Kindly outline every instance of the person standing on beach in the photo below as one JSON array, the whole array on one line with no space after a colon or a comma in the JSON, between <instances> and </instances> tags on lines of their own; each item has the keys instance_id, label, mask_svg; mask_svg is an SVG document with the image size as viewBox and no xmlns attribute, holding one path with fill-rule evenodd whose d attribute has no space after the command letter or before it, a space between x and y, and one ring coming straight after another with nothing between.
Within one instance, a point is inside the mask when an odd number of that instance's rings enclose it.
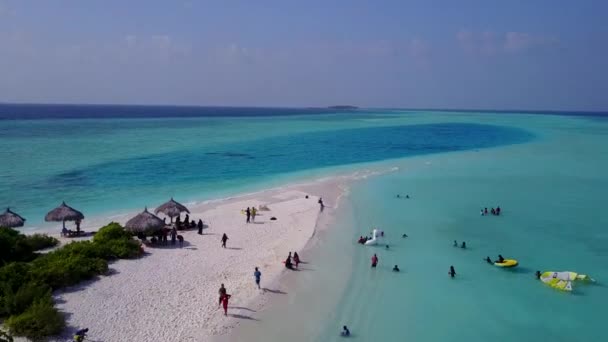
<instances>
[{"instance_id":1,"label":"person standing on beach","mask_svg":"<svg viewBox=\"0 0 608 342\"><path fill-rule=\"evenodd\" d=\"M219 298L218 306L220 306L222 302L222 300L227 293L227 291L223 283L222 282L220 289L218 290Z\"/></svg>"},{"instance_id":2,"label":"person standing on beach","mask_svg":"<svg viewBox=\"0 0 608 342\"><path fill-rule=\"evenodd\" d=\"M319 198L318 202L320 206L320 211L323 212L324 208L324 204L322 198Z\"/></svg>"},{"instance_id":3,"label":"person standing on beach","mask_svg":"<svg viewBox=\"0 0 608 342\"><path fill-rule=\"evenodd\" d=\"M250 223L251 212L249 207L247 207L246 212L246 223Z\"/></svg>"},{"instance_id":4,"label":"person standing on beach","mask_svg":"<svg viewBox=\"0 0 608 342\"><path fill-rule=\"evenodd\" d=\"M255 219L257 211L255 207L252 207L251 210L251 222L255 222Z\"/></svg>"},{"instance_id":5,"label":"person standing on beach","mask_svg":"<svg viewBox=\"0 0 608 342\"><path fill-rule=\"evenodd\" d=\"M255 267L254 275L256 284L259 290L260 289L261 289L260 285L261 275L262 275L260 271L259 272L258 267Z\"/></svg>"},{"instance_id":6,"label":"person standing on beach","mask_svg":"<svg viewBox=\"0 0 608 342\"><path fill-rule=\"evenodd\" d=\"M171 244L174 245L175 245L176 241L177 233L177 231L175 227L174 226L171 230Z\"/></svg>"},{"instance_id":7,"label":"person standing on beach","mask_svg":"<svg viewBox=\"0 0 608 342\"><path fill-rule=\"evenodd\" d=\"M199 235L203 235L203 223L201 219L199 219L198 223L197 227L198 225L198 233Z\"/></svg>"},{"instance_id":8,"label":"person standing on beach","mask_svg":"<svg viewBox=\"0 0 608 342\"><path fill-rule=\"evenodd\" d=\"M300 262L300 260L299 256L297 252L294 252L293 259L295 266L296 270L297 269Z\"/></svg>"},{"instance_id":9,"label":"person standing on beach","mask_svg":"<svg viewBox=\"0 0 608 342\"><path fill-rule=\"evenodd\" d=\"M374 254L371 259L371 264L372 262L371 266L372 268L376 268L378 261L379 261L377 256L378 255Z\"/></svg>"},{"instance_id":10,"label":"person standing on beach","mask_svg":"<svg viewBox=\"0 0 608 342\"><path fill-rule=\"evenodd\" d=\"M226 243L228 239L227 235L224 233L221 240L222 242L222 247L225 248L226 248Z\"/></svg>"}]
</instances>

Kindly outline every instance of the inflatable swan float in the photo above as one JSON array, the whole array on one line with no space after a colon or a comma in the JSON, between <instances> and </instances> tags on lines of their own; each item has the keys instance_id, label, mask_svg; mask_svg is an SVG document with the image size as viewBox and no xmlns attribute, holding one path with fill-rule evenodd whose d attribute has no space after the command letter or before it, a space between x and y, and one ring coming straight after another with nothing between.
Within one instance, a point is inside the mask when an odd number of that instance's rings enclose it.
<instances>
[{"instance_id":1,"label":"inflatable swan float","mask_svg":"<svg viewBox=\"0 0 608 342\"><path fill-rule=\"evenodd\" d=\"M380 230L376 229L373 229L372 234L372 238L366 241L365 244L366 245L374 245L378 244L379 240L381 237Z\"/></svg>"}]
</instances>

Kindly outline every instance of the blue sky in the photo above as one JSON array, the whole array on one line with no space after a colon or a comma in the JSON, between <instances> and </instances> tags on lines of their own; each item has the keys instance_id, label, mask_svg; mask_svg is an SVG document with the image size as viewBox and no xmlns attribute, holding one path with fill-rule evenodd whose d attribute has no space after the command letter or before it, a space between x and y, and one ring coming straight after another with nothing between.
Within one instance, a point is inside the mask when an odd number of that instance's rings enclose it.
<instances>
[{"instance_id":1,"label":"blue sky","mask_svg":"<svg viewBox=\"0 0 608 342\"><path fill-rule=\"evenodd\" d=\"M222 105L247 106L317 106L345 104L373 107L513 109L608 110L608 1L513 0L403 1L252 1L58 0L54 1L0 0L0 101L9 102Z\"/></svg>"}]
</instances>

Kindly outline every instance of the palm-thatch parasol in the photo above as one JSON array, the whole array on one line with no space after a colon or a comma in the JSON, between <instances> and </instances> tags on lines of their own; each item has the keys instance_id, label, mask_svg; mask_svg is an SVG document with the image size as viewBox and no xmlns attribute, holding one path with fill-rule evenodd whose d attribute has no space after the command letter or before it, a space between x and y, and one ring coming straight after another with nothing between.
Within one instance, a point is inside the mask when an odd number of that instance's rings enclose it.
<instances>
[{"instance_id":1,"label":"palm-thatch parasol","mask_svg":"<svg viewBox=\"0 0 608 342\"><path fill-rule=\"evenodd\" d=\"M23 226L26 220L26 219L17 214L10 210L10 208L7 208L5 212L6 213L1 214L0 217L0 227L10 228L21 227Z\"/></svg>"},{"instance_id":2,"label":"palm-thatch parasol","mask_svg":"<svg viewBox=\"0 0 608 342\"><path fill-rule=\"evenodd\" d=\"M155 209L155 214L162 213L170 217L171 222L173 222L173 218L178 216L183 212L190 213L188 209L183 205L177 202L172 198L167 202Z\"/></svg>"},{"instance_id":3,"label":"palm-thatch parasol","mask_svg":"<svg viewBox=\"0 0 608 342\"><path fill-rule=\"evenodd\" d=\"M165 224L164 221L159 218L155 215L149 212L148 213L147 206L144 211L126 222L125 227L126 230L134 233L145 232L143 233L159 231L163 229Z\"/></svg>"},{"instance_id":4,"label":"palm-thatch parasol","mask_svg":"<svg viewBox=\"0 0 608 342\"><path fill-rule=\"evenodd\" d=\"M79 221L84 219L84 215L81 212L70 207L63 202L60 206L50 211L45 217L45 221L63 222L63 228L65 228L65 221Z\"/></svg>"}]
</instances>

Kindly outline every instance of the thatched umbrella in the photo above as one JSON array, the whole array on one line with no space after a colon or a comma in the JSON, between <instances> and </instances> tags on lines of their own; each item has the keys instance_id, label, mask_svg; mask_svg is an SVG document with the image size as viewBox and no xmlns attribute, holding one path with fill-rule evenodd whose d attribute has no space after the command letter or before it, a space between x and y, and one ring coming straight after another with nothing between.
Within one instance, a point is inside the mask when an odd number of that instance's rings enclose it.
<instances>
[{"instance_id":1,"label":"thatched umbrella","mask_svg":"<svg viewBox=\"0 0 608 342\"><path fill-rule=\"evenodd\" d=\"M162 230L164 227L164 221L159 218L155 215L149 212L148 213L147 206L144 211L126 222L125 229L133 233L148 232L153 232Z\"/></svg>"},{"instance_id":2,"label":"thatched umbrella","mask_svg":"<svg viewBox=\"0 0 608 342\"><path fill-rule=\"evenodd\" d=\"M7 208L5 212L6 213L1 214L0 217L0 227L11 228L17 227L21 227L25 224L26 219L17 214L10 210L10 208Z\"/></svg>"},{"instance_id":3,"label":"thatched umbrella","mask_svg":"<svg viewBox=\"0 0 608 342\"><path fill-rule=\"evenodd\" d=\"M50 211L45 217L45 221L63 222L63 228L65 228L65 221L79 221L84 219L84 215L81 212L70 207L63 202L60 206Z\"/></svg>"},{"instance_id":4,"label":"thatched umbrella","mask_svg":"<svg viewBox=\"0 0 608 342\"><path fill-rule=\"evenodd\" d=\"M177 202L172 198L167 202L155 209L155 214L162 213L170 217L171 222L173 222L173 218L180 215L183 212L190 213L188 209L183 205Z\"/></svg>"}]
</instances>

